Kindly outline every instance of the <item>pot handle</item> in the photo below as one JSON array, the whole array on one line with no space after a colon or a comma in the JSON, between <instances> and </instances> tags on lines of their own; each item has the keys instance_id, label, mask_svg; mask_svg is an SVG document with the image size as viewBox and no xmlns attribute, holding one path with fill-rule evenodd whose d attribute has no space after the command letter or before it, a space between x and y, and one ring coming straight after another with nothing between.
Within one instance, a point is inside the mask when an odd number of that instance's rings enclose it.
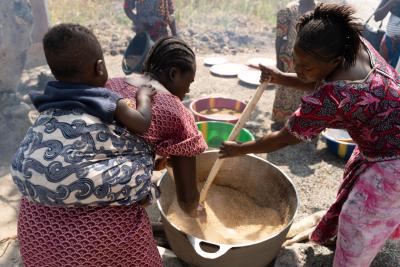
<instances>
[{"instance_id":1,"label":"pot handle","mask_svg":"<svg viewBox=\"0 0 400 267\"><path fill-rule=\"evenodd\" d=\"M197 254L204 258L210 259L214 259L218 258L222 256L232 248L231 246L227 245L223 245L211 244L220 248L215 252L207 252L202 249L200 245L201 242L207 243L206 241L202 240L190 235L187 235L187 238L195 251Z\"/></svg>"}]
</instances>

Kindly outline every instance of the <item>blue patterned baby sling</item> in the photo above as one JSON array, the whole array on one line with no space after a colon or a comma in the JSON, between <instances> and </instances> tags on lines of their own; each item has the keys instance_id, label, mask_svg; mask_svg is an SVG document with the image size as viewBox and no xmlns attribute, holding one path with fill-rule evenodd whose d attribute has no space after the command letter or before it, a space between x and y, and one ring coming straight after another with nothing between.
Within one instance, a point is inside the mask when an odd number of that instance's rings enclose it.
<instances>
[{"instance_id":1,"label":"blue patterned baby sling","mask_svg":"<svg viewBox=\"0 0 400 267\"><path fill-rule=\"evenodd\" d=\"M117 124L108 124L103 122L98 118L78 109L65 110L57 109L49 109L42 112L27 133L12 161L11 171L13 180L22 194L30 200L36 203L52 206L80 206L85 205L96 206L119 205L129 205L149 197L154 190L154 186L151 182L151 177L154 164L154 153L151 145L139 136L133 135Z\"/></svg>"}]
</instances>

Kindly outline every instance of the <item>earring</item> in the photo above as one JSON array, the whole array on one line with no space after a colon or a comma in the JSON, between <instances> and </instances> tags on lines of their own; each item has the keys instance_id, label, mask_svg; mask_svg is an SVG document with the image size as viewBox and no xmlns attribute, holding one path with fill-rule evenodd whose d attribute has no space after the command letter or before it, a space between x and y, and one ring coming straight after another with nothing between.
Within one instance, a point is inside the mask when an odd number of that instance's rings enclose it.
<instances>
[{"instance_id":1,"label":"earring","mask_svg":"<svg viewBox=\"0 0 400 267\"><path fill-rule=\"evenodd\" d=\"M100 76L101 75L104 75L104 72L103 71L99 71Z\"/></svg>"}]
</instances>

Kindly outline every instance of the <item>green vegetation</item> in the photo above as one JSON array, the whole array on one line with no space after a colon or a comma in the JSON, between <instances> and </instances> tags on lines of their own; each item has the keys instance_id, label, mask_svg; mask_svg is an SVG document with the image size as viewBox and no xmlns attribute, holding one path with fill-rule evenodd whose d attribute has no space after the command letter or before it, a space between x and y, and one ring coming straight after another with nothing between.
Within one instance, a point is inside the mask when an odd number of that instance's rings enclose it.
<instances>
[{"instance_id":1,"label":"green vegetation","mask_svg":"<svg viewBox=\"0 0 400 267\"><path fill-rule=\"evenodd\" d=\"M175 0L176 12L176 17L179 25L188 26L195 24L217 24L224 27L229 27L235 18L240 17L255 20L263 21L267 25L271 26L275 25L276 11L287 3L289 0L193 0ZM67 22L79 23L85 25L91 24L103 19L107 20L113 24L124 25L129 25L130 21L125 15L123 9L123 0L48 0L51 20L52 24Z\"/></svg>"}]
</instances>

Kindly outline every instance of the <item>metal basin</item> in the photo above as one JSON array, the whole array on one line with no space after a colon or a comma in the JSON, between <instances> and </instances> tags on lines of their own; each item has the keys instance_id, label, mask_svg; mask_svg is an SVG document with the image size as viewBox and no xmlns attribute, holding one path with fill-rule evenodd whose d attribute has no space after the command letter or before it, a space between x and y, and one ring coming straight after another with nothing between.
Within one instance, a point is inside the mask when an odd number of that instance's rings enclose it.
<instances>
[{"instance_id":1,"label":"metal basin","mask_svg":"<svg viewBox=\"0 0 400 267\"><path fill-rule=\"evenodd\" d=\"M276 257L297 212L298 206L298 197L294 186L288 177L274 165L265 160L253 155L247 155L242 157L233 158L225 160L214 183L230 187L251 196L258 205L275 208L280 213L285 223L285 227L280 231L260 241L243 244L228 245L209 242L190 235L182 231L175 225L169 222L166 216L166 212L172 203L175 193L175 186L173 180L166 172L159 182L162 195L157 204L162 216L167 237L173 251L180 259L193 266L222 267L240 267L265 267ZM218 155L218 151L208 151L197 157L197 179L202 182L207 176Z\"/></svg>"}]
</instances>

